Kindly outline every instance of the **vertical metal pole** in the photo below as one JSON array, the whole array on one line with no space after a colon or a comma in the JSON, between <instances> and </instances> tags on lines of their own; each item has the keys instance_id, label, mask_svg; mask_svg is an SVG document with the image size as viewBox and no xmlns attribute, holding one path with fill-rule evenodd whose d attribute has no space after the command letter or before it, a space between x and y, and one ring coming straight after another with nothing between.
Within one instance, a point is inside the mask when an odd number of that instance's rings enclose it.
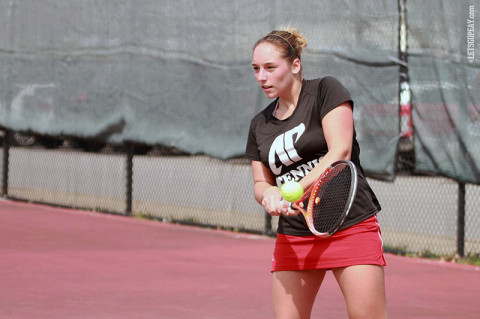
<instances>
[{"instance_id":1,"label":"vertical metal pole","mask_svg":"<svg viewBox=\"0 0 480 319\"><path fill-rule=\"evenodd\" d=\"M411 104L411 97L409 83L408 53L407 17L406 8L406 0L399 0L399 42L398 49L399 71L399 82L400 86L399 90L400 96L400 104ZM400 122L400 131L404 130Z\"/></svg>"},{"instance_id":2,"label":"vertical metal pole","mask_svg":"<svg viewBox=\"0 0 480 319\"><path fill-rule=\"evenodd\" d=\"M8 185L9 165L9 161L10 139L10 132L9 130L5 130L4 138L3 143L3 155L2 186L2 193L4 198L8 198Z\"/></svg>"},{"instance_id":3,"label":"vertical metal pole","mask_svg":"<svg viewBox=\"0 0 480 319\"><path fill-rule=\"evenodd\" d=\"M265 213L265 234L269 236L273 234L272 225L272 216L267 213Z\"/></svg>"},{"instance_id":4,"label":"vertical metal pole","mask_svg":"<svg viewBox=\"0 0 480 319\"><path fill-rule=\"evenodd\" d=\"M129 143L125 143L126 149L126 208L125 215L130 216L132 212L132 202L133 182L133 155L134 153L133 148L133 144Z\"/></svg>"},{"instance_id":5,"label":"vertical metal pole","mask_svg":"<svg viewBox=\"0 0 480 319\"><path fill-rule=\"evenodd\" d=\"M458 186L458 204L457 237L457 255L462 258L465 256L464 246L465 242L465 183L459 181Z\"/></svg>"},{"instance_id":6,"label":"vertical metal pole","mask_svg":"<svg viewBox=\"0 0 480 319\"><path fill-rule=\"evenodd\" d=\"M410 85L408 59L408 41L406 0L398 0L399 23L398 30L399 35L398 42L399 84L399 111L398 109L399 119L398 123L399 125L400 138L397 149L396 164L397 168L412 171L415 166L413 138L414 130L413 131L412 112L412 97Z\"/></svg>"}]
</instances>

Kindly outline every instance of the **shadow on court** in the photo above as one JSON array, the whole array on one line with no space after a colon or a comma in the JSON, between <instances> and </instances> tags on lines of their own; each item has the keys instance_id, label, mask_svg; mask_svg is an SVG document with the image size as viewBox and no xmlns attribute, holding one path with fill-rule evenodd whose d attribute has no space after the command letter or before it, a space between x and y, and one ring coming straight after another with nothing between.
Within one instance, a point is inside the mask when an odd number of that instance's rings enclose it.
<instances>
[{"instance_id":1,"label":"shadow on court","mask_svg":"<svg viewBox=\"0 0 480 319\"><path fill-rule=\"evenodd\" d=\"M0 200L0 318L209 318L228 318L239 319L272 318L271 301L271 276L269 270L274 240L270 238L147 221L117 216ZM390 318L480 318L480 268L475 267L387 255L386 281ZM347 318L342 296L331 273L329 273L319 293L312 318Z\"/></svg>"}]
</instances>

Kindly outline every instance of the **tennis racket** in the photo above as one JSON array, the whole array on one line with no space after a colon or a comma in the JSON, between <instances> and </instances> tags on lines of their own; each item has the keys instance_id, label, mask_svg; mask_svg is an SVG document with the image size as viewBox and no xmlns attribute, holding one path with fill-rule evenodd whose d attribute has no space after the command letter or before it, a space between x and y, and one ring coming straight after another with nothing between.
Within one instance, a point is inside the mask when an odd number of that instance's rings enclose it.
<instances>
[{"instance_id":1,"label":"tennis racket","mask_svg":"<svg viewBox=\"0 0 480 319\"><path fill-rule=\"evenodd\" d=\"M303 195L298 201L290 204L290 206L300 211L304 216L311 232L315 235L321 237L328 237L335 233L340 227L347 216L354 200L357 188L357 170L352 161L342 160L333 163L327 168L317 180Z\"/></svg>"}]
</instances>

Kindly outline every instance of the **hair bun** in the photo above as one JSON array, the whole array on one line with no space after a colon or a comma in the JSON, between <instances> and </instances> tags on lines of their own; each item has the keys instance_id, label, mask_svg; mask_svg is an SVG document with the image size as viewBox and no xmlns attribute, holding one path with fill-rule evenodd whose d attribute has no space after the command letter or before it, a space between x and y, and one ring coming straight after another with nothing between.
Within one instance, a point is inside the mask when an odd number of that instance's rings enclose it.
<instances>
[{"instance_id":1,"label":"hair bun","mask_svg":"<svg viewBox=\"0 0 480 319\"><path fill-rule=\"evenodd\" d=\"M291 34L295 40L296 44L301 48L303 49L304 48L307 46L307 41L306 39L300 31L296 28L292 27L289 27L284 30L285 31Z\"/></svg>"}]
</instances>

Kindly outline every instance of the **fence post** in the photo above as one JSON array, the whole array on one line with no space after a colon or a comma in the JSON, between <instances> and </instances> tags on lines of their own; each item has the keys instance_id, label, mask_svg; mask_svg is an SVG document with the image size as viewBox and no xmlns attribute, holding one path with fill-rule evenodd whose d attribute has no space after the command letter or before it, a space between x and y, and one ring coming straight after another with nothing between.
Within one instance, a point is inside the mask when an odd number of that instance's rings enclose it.
<instances>
[{"instance_id":1,"label":"fence post","mask_svg":"<svg viewBox=\"0 0 480 319\"><path fill-rule=\"evenodd\" d=\"M132 143L125 143L126 155L126 208L125 215L130 216L132 212L132 203L133 181L133 162L134 148Z\"/></svg>"},{"instance_id":2,"label":"fence post","mask_svg":"<svg viewBox=\"0 0 480 319\"><path fill-rule=\"evenodd\" d=\"M265 212L265 234L269 236L273 235L272 224L272 216L269 214Z\"/></svg>"},{"instance_id":3,"label":"fence post","mask_svg":"<svg viewBox=\"0 0 480 319\"><path fill-rule=\"evenodd\" d=\"M465 256L464 246L465 244L465 183L459 181L458 186L458 202L457 237L457 255L462 258Z\"/></svg>"},{"instance_id":4,"label":"fence post","mask_svg":"<svg viewBox=\"0 0 480 319\"><path fill-rule=\"evenodd\" d=\"M5 130L3 144L3 164L2 169L3 167L2 174L2 193L4 198L8 198L8 185L9 165L9 161L10 139L10 132L9 130Z\"/></svg>"}]
</instances>

